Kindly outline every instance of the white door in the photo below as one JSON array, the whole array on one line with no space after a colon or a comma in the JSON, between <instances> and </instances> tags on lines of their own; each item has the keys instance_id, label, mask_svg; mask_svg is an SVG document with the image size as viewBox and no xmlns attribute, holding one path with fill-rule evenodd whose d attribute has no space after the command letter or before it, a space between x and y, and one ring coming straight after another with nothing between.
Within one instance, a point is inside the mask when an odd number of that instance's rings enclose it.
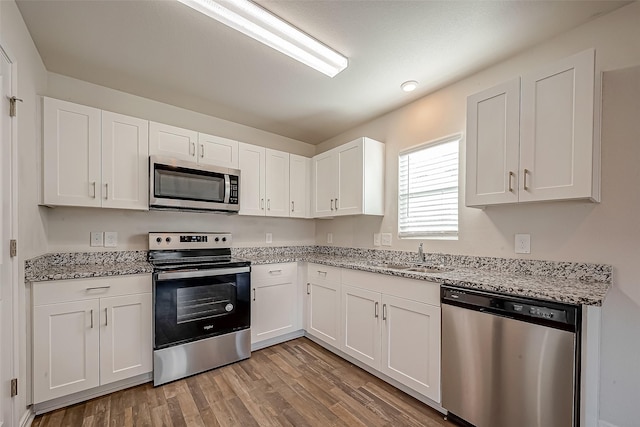
<instances>
[{"instance_id":1,"label":"white door","mask_svg":"<svg viewBox=\"0 0 640 427\"><path fill-rule=\"evenodd\" d=\"M261 283L254 286L252 298L252 309L251 313L252 319L251 325L252 339L253 343L280 336L297 330L297 286L290 276L279 279L269 279L267 283Z\"/></svg>"},{"instance_id":2,"label":"white door","mask_svg":"<svg viewBox=\"0 0 640 427\"><path fill-rule=\"evenodd\" d=\"M290 154L289 163L290 177L289 193L290 203L290 217L305 218L309 217L309 210L310 172L311 159L301 156Z\"/></svg>"},{"instance_id":3,"label":"white door","mask_svg":"<svg viewBox=\"0 0 640 427\"><path fill-rule=\"evenodd\" d=\"M522 77L522 96L520 162L519 201L527 201L584 198L593 196L593 139L595 51L590 49L528 74Z\"/></svg>"},{"instance_id":4,"label":"white door","mask_svg":"<svg viewBox=\"0 0 640 427\"><path fill-rule=\"evenodd\" d=\"M18 298L14 275L16 266L8 251L10 239L15 237L14 225L16 221L15 190L17 186L14 178L15 174L16 148L13 137L13 128L14 122L9 116L9 104L8 99L13 95L13 86L11 64L0 47L0 192L0 199L2 203L0 210L0 386L0 425L12 426L17 424L17 411L10 395L9 381L16 376L17 370L15 366L18 359L18 352L15 315L16 313L14 300Z\"/></svg>"},{"instance_id":5,"label":"white door","mask_svg":"<svg viewBox=\"0 0 640 427\"><path fill-rule=\"evenodd\" d=\"M148 170L149 166L148 153L149 142L148 133L148 121L110 112L102 111L102 207L132 209L148 210L149 194L148 188L149 174Z\"/></svg>"},{"instance_id":6,"label":"white door","mask_svg":"<svg viewBox=\"0 0 640 427\"><path fill-rule=\"evenodd\" d=\"M239 214L248 215L264 216L266 207L265 194L265 148L243 143L239 143L239 168L241 172L240 181L240 209Z\"/></svg>"},{"instance_id":7,"label":"white door","mask_svg":"<svg viewBox=\"0 0 640 427\"><path fill-rule=\"evenodd\" d=\"M153 155L169 157L175 159L197 162L197 151L198 133L194 131L154 122L149 122L149 154Z\"/></svg>"},{"instance_id":8,"label":"white door","mask_svg":"<svg viewBox=\"0 0 640 427\"><path fill-rule=\"evenodd\" d=\"M152 368L152 294L148 293L138 294L105 298L100 298L100 381L102 385L146 373L151 372Z\"/></svg>"},{"instance_id":9,"label":"white door","mask_svg":"<svg viewBox=\"0 0 640 427\"><path fill-rule=\"evenodd\" d=\"M101 110L60 100L45 97L43 115L44 204L97 207L101 206L100 190L101 186Z\"/></svg>"},{"instance_id":10,"label":"white door","mask_svg":"<svg viewBox=\"0 0 640 427\"><path fill-rule=\"evenodd\" d=\"M311 282L308 287L308 313L307 332L319 339L339 348L340 342L339 337L340 325L340 296L339 287L329 284L320 284Z\"/></svg>"},{"instance_id":11,"label":"white door","mask_svg":"<svg viewBox=\"0 0 640 427\"><path fill-rule=\"evenodd\" d=\"M480 206L504 203L514 203L518 201L518 182L520 134L520 79L517 78L468 97L467 102L467 138L465 206Z\"/></svg>"},{"instance_id":12,"label":"white door","mask_svg":"<svg viewBox=\"0 0 640 427\"><path fill-rule=\"evenodd\" d=\"M363 211L363 181L364 177L363 162L364 139L361 138L357 140L339 147L337 151L337 176L338 184L336 197L334 201L334 207L339 215L361 214Z\"/></svg>"},{"instance_id":13,"label":"white door","mask_svg":"<svg viewBox=\"0 0 640 427\"><path fill-rule=\"evenodd\" d=\"M269 149L265 149L265 186L266 208L266 216L285 217L289 217L289 153Z\"/></svg>"},{"instance_id":14,"label":"white door","mask_svg":"<svg viewBox=\"0 0 640 427\"><path fill-rule=\"evenodd\" d=\"M35 306L33 312L33 393L34 403L38 403L99 386L99 307L99 299Z\"/></svg>"},{"instance_id":15,"label":"white door","mask_svg":"<svg viewBox=\"0 0 640 427\"><path fill-rule=\"evenodd\" d=\"M223 167L238 169L239 165L238 154L238 142L230 139L199 133L198 136L198 163Z\"/></svg>"},{"instance_id":16,"label":"white door","mask_svg":"<svg viewBox=\"0 0 640 427\"><path fill-rule=\"evenodd\" d=\"M440 307L382 294L382 312L383 330L381 372L409 387L436 402L440 403L440 369L441 327Z\"/></svg>"},{"instance_id":17,"label":"white door","mask_svg":"<svg viewBox=\"0 0 640 427\"><path fill-rule=\"evenodd\" d=\"M381 336L380 325L381 294L364 289L342 285L342 315L343 351L355 358L378 370L380 369Z\"/></svg>"},{"instance_id":18,"label":"white door","mask_svg":"<svg viewBox=\"0 0 640 427\"><path fill-rule=\"evenodd\" d=\"M334 201L336 197L337 187L337 157L334 150L313 157L312 183L313 191L312 208L314 217L325 217L335 215L334 208Z\"/></svg>"}]
</instances>

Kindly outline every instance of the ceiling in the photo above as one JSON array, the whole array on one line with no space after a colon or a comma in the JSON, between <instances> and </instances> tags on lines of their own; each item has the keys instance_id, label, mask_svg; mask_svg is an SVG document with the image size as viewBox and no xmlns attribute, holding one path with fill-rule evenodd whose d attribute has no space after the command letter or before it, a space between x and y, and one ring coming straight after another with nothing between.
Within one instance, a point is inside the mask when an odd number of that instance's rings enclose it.
<instances>
[{"instance_id":1,"label":"ceiling","mask_svg":"<svg viewBox=\"0 0 640 427\"><path fill-rule=\"evenodd\" d=\"M119 1L17 0L18 6L47 69L53 72L225 119L309 143L316 144L500 61L524 49L628 3L617 1L484 1L258 0L261 5L349 58L349 67L332 79L215 21L173 0ZM400 83L415 79L421 83L415 92L408 94L400 91Z\"/></svg>"}]
</instances>

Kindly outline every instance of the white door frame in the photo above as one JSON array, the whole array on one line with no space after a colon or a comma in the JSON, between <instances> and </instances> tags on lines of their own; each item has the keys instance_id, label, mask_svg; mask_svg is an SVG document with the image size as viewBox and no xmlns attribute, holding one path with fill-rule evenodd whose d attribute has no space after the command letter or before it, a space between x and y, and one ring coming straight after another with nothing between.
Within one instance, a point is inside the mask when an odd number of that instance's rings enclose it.
<instances>
[{"instance_id":1,"label":"white door frame","mask_svg":"<svg viewBox=\"0 0 640 427\"><path fill-rule=\"evenodd\" d=\"M12 326L10 343L4 342L0 343L3 347L8 344L12 350L8 361L2 360L3 365L8 362L9 366L0 366L0 372L6 371L12 374L10 378L1 378L0 384L4 386L8 385L10 379L19 377L19 326L20 322L19 305L18 256L10 258L6 257L7 261L2 268L8 268L11 279L10 288L11 297L10 301ZM13 118L3 118L1 120L8 120L11 131L11 136L8 147L5 146L5 153L10 156L11 171L9 185L4 187L8 189L8 194L2 192L2 207L6 202L10 204L8 229L6 237L2 232L2 254L9 254L9 239L17 239L18 227L18 203L17 184L18 180L17 169L18 162L17 147L17 120ZM0 60L6 60L10 65L11 79L10 96L17 96L17 64L12 60L13 56L8 53L4 43L0 42ZM18 425L19 412L17 406L18 398L13 398L10 403L11 407L10 411L0 405L0 410L5 413L9 412L11 419L3 420L6 427ZM18 392L24 393L25 387L24 378L18 388ZM5 95L0 87L0 94L3 98L0 102L8 103L8 99L4 98Z\"/></svg>"}]
</instances>

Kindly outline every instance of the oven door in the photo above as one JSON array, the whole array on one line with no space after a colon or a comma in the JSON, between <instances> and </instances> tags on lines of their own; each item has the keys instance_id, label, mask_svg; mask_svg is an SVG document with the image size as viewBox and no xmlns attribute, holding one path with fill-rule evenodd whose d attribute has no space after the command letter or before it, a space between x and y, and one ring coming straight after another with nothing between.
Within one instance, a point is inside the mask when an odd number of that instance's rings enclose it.
<instances>
[{"instance_id":1,"label":"oven door","mask_svg":"<svg viewBox=\"0 0 640 427\"><path fill-rule=\"evenodd\" d=\"M154 156L150 156L150 193L149 202L150 208L163 209L211 210L228 211L239 211L238 199L239 171L231 169L197 164Z\"/></svg>"},{"instance_id":2,"label":"oven door","mask_svg":"<svg viewBox=\"0 0 640 427\"><path fill-rule=\"evenodd\" d=\"M154 292L154 349L160 349L212 336L220 335L250 327L250 267L223 268L189 271L158 272L153 274Z\"/></svg>"}]
</instances>

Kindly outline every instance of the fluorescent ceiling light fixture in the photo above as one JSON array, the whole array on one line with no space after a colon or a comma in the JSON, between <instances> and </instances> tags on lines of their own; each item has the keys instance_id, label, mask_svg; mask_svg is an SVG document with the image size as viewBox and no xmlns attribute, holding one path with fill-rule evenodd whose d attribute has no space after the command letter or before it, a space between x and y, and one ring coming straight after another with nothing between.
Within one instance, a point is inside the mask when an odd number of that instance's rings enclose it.
<instances>
[{"instance_id":1,"label":"fluorescent ceiling light fixture","mask_svg":"<svg viewBox=\"0 0 640 427\"><path fill-rule=\"evenodd\" d=\"M418 86L418 82L416 81L407 81L403 83L402 82L401 89L406 92L410 92L414 91L417 87Z\"/></svg>"},{"instance_id":2,"label":"fluorescent ceiling light fixture","mask_svg":"<svg viewBox=\"0 0 640 427\"><path fill-rule=\"evenodd\" d=\"M332 78L348 66L348 59L254 3L247 0L177 0L182 3L206 15L271 47Z\"/></svg>"}]
</instances>

